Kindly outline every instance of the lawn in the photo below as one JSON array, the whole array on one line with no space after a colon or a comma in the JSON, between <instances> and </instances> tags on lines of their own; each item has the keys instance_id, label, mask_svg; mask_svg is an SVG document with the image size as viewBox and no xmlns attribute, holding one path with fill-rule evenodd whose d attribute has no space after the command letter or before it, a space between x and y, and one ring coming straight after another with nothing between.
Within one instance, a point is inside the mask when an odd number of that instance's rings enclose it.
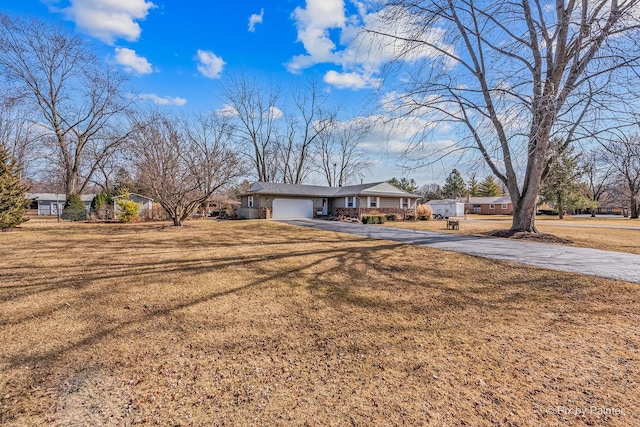
<instances>
[{"instance_id":1,"label":"lawn","mask_svg":"<svg viewBox=\"0 0 640 427\"><path fill-rule=\"evenodd\" d=\"M574 246L640 254L640 220L632 220L620 218L615 219L598 217L594 218L586 217L567 217L563 220L559 220L555 217L544 216L536 218L536 226L540 232L550 234L571 241L570 245ZM447 232L459 234L480 235L499 229L507 229L511 227L512 218L508 216L468 215L466 219L460 219L460 230L446 230L446 220L388 222L384 225L430 231Z\"/></svg>"},{"instance_id":2,"label":"lawn","mask_svg":"<svg viewBox=\"0 0 640 427\"><path fill-rule=\"evenodd\" d=\"M535 426L598 425L621 426L640 425L640 290L638 285L481 259L454 253L296 227L265 221L193 221L181 230L155 223L121 224L67 224L34 220L0 236L0 425L44 425L332 425Z\"/></svg>"}]
</instances>

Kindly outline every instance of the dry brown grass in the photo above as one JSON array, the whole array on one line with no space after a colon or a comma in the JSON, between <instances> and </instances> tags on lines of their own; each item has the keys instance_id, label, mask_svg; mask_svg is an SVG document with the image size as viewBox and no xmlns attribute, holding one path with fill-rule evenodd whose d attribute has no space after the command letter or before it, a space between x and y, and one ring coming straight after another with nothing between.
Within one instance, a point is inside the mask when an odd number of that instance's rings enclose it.
<instances>
[{"instance_id":1,"label":"dry brown grass","mask_svg":"<svg viewBox=\"0 0 640 427\"><path fill-rule=\"evenodd\" d=\"M640 254L640 220L613 219L603 218L573 218L569 217L561 221L554 217L541 217L536 220L536 224L539 231L571 241L570 245L574 246ZM469 215L466 220L460 220L460 230L446 230L446 221L442 220L397 222L389 222L384 225L422 230L484 236L489 232L501 229L508 229L511 225L511 217L505 216L491 216Z\"/></svg>"},{"instance_id":2,"label":"dry brown grass","mask_svg":"<svg viewBox=\"0 0 640 427\"><path fill-rule=\"evenodd\" d=\"M640 425L640 289L637 285L480 259L458 254L288 226L266 221L221 222L199 221L182 230L160 229L158 224L59 224L33 221L0 238L0 424L13 425L310 425L380 425L489 426Z\"/></svg>"}]
</instances>

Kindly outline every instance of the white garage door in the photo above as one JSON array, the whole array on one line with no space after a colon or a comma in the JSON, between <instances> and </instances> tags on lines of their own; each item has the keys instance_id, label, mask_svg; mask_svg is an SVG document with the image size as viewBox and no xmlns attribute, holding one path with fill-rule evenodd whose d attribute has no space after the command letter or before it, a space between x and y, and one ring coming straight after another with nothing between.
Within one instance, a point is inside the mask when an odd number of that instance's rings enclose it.
<instances>
[{"instance_id":1,"label":"white garage door","mask_svg":"<svg viewBox=\"0 0 640 427\"><path fill-rule=\"evenodd\" d=\"M277 198L273 200L272 209L273 209L272 216L274 219L297 218L313 218L313 204L312 200L306 199L291 199Z\"/></svg>"}]
</instances>

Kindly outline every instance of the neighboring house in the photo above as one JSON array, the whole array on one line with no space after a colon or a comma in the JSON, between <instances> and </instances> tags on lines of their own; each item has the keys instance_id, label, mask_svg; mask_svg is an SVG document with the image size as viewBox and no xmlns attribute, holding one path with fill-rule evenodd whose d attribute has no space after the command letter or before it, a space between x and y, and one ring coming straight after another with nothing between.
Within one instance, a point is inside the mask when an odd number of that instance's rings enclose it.
<instances>
[{"instance_id":1,"label":"neighboring house","mask_svg":"<svg viewBox=\"0 0 640 427\"><path fill-rule=\"evenodd\" d=\"M465 205L465 209L467 213L487 215L509 215L513 214L513 208L510 196L498 196L494 197L468 197Z\"/></svg>"},{"instance_id":2,"label":"neighboring house","mask_svg":"<svg viewBox=\"0 0 640 427\"><path fill-rule=\"evenodd\" d=\"M598 206L595 211L596 215L621 215L625 217L629 215L630 207L622 206L618 203L612 202L599 202ZM575 214L591 214L591 209L579 209L574 211Z\"/></svg>"},{"instance_id":3,"label":"neighboring house","mask_svg":"<svg viewBox=\"0 0 640 427\"><path fill-rule=\"evenodd\" d=\"M246 219L261 219L308 218L331 216L343 216L360 218L364 214L375 212L383 214L394 214L401 216L408 214L415 215L415 207L418 196L404 191L387 182L380 182L340 187L255 182L247 194L242 195L239 216Z\"/></svg>"},{"instance_id":4,"label":"neighboring house","mask_svg":"<svg viewBox=\"0 0 640 427\"><path fill-rule=\"evenodd\" d=\"M66 194L48 193L27 193L27 197L32 200L30 207L31 210L37 212L37 215L41 215L56 216L62 213L66 200ZM85 205L87 212L90 211L91 203L95 195L93 194L86 194L80 196Z\"/></svg>"},{"instance_id":5,"label":"neighboring house","mask_svg":"<svg viewBox=\"0 0 640 427\"><path fill-rule=\"evenodd\" d=\"M152 199L146 196L134 193L129 193L128 199L140 204L142 204L138 212L139 216L143 219L148 219L152 217L153 207L153 203ZM115 217L117 220L118 212L119 208L115 202L115 200L123 196L114 196L114 207Z\"/></svg>"},{"instance_id":6,"label":"neighboring house","mask_svg":"<svg viewBox=\"0 0 640 427\"><path fill-rule=\"evenodd\" d=\"M618 205L610 203L603 203L598 206L596 210L596 214L620 215L627 216L629 215L629 207L622 207ZM587 208L584 213L591 213Z\"/></svg>"}]
</instances>

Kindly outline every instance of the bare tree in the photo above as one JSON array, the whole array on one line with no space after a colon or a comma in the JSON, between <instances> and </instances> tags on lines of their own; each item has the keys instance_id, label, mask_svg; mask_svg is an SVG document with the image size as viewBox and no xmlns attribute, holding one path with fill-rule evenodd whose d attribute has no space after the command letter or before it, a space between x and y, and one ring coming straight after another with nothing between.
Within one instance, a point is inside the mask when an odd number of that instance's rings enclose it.
<instances>
[{"instance_id":1,"label":"bare tree","mask_svg":"<svg viewBox=\"0 0 640 427\"><path fill-rule=\"evenodd\" d=\"M239 158L231 144L231 127L226 118L213 114L192 118L176 119L170 116L142 117L136 132L132 134L131 141L133 160L137 167L139 182L147 191L163 208L176 226L180 226L213 192L230 183L245 173Z\"/></svg>"},{"instance_id":2,"label":"bare tree","mask_svg":"<svg viewBox=\"0 0 640 427\"><path fill-rule=\"evenodd\" d=\"M29 168L30 164L34 161L34 155L37 150L34 148L39 139L40 135L32 121L28 112L20 99L5 96L0 98L0 146L4 146L8 151L9 155L15 160L16 166L22 173Z\"/></svg>"},{"instance_id":3,"label":"bare tree","mask_svg":"<svg viewBox=\"0 0 640 427\"><path fill-rule=\"evenodd\" d=\"M388 0L381 14L383 23L369 30L369 35L378 35L390 41L397 53L395 65L403 68L402 91L391 100L402 114L428 118L430 122L453 122L477 150L492 171L507 187L514 207L512 231L536 232L535 217L536 200L549 163L549 145L552 137L564 141L567 146L586 134L602 132L602 127L619 126L618 113L624 109L623 99L638 99L624 92L635 89L633 69L638 66L639 50L638 14L639 0L556 0L550 9L549 2L538 0L461 1L447 0Z\"/></svg>"},{"instance_id":4,"label":"bare tree","mask_svg":"<svg viewBox=\"0 0 640 427\"><path fill-rule=\"evenodd\" d=\"M605 161L600 152L593 151L584 156L581 166L588 189L588 197L593 201L598 203L603 202L609 197L609 189L611 182L611 176L613 169L613 165ZM596 209L591 209L591 216L596 217Z\"/></svg>"},{"instance_id":5,"label":"bare tree","mask_svg":"<svg viewBox=\"0 0 640 427\"><path fill-rule=\"evenodd\" d=\"M276 105L281 95L280 89L271 85L263 85L244 76L233 76L223 95L223 100L226 104L221 113L233 119L234 129L234 136L242 143L246 157L251 160L253 172L259 181L268 182L275 182L278 178L278 153L277 122L283 114Z\"/></svg>"},{"instance_id":6,"label":"bare tree","mask_svg":"<svg viewBox=\"0 0 640 427\"><path fill-rule=\"evenodd\" d=\"M66 31L59 26L50 25L37 19L14 18L0 13L0 68L18 96L25 96L39 114L39 123L46 127L62 169L66 195L81 193L90 181L92 175L100 161L126 139L128 126L120 121L135 98L123 94L124 77L102 64L79 37ZM86 156L88 145L94 145L94 158L90 159Z\"/></svg>"},{"instance_id":7,"label":"bare tree","mask_svg":"<svg viewBox=\"0 0 640 427\"><path fill-rule=\"evenodd\" d=\"M285 133L281 138L279 163L282 168L282 176L285 183L302 184L312 170L311 166L314 149L323 134L328 133L336 115L336 111L330 111L325 108L326 97L322 96L315 81L311 81L307 85L297 86L293 91L292 97L295 108L285 113L287 120L287 125L285 129Z\"/></svg>"},{"instance_id":8,"label":"bare tree","mask_svg":"<svg viewBox=\"0 0 640 427\"><path fill-rule=\"evenodd\" d=\"M615 170L622 185L623 193L630 207L630 218L637 219L640 213L640 135L633 135L610 141L605 147L605 151L604 155L608 162Z\"/></svg>"},{"instance_id":9,"label":"bare tree","mask_svg":"<svg viewBox=\"0 0 640 427\"><path fill-rule=\"evenodd\" d=\"M329 186L336 186L340 187L349 184L353 179L362 177L365 172L370 168L371 162L367 157L360 145L371 130L371 126L360 120L356 120L348 122L334 122L328 130L320 135L318 147L321 170Z\"/></svg>"}]
</instances>

